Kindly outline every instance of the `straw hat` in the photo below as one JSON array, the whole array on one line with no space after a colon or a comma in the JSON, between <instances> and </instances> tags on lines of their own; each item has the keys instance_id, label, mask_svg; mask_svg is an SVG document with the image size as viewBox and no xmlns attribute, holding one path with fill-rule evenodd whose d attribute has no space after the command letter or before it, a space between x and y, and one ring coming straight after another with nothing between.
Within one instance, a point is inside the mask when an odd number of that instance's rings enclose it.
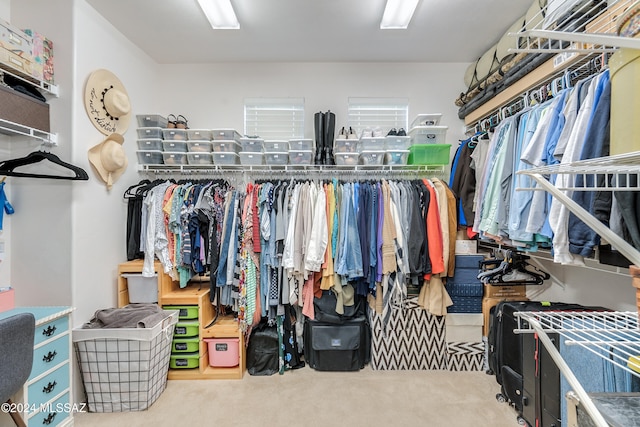
<instances>
[{"instance_id":1,"label":"straw hat","mask_svg":"<svg viewBox=\"0 0 640 427\"><path fill-rule=\"evenodd\" d=\"M85 108L94 126L103 134L108 135L115 133L124 134L128 128L131 117L131 107L127 92L120 80L110 71L103 69L99 69L90 74L87 80L84 93L84 100Z\"/></svg>"},{"instance_id":2,"label":"straw hat","mask_svg":"<svg viewBox=\"0 0 640 427\"><path fill-rule=\"evenodd\" d=\"M113 133L100 143L90 149L88 153L89 161L102 179L107 184L107 189L111 189L114 182L123 174L127 167L128 161L124 149L122 145L124 141L123 136L117 133Z\"/></svg>"}]
</instances>

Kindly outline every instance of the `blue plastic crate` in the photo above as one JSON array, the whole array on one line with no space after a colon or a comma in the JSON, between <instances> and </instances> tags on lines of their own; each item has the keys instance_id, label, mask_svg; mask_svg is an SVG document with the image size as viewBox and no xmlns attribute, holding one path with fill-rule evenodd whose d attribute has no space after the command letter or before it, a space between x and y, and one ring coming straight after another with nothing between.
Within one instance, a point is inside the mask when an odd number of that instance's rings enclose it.
<instances>
[{"instance_id":1,"label":"blue plastic crate","mask_svg":"<svg viewBox=\"0 0 640 427\"><path fill-rule=\"evenodd\" d=\"M482 297L477 297L457 296L453 295L451 298L453 302L453 305L447 308L448 313L482 313Z\"/></svg>"},{"instance_id":2,"label":"blue plastic crate","mask_svg":"<svg viewBox=\"0 0 640 427\"><path fill-rule=\"evenodd\" d=\"M482 283L453 283L447 282L445 287L449 295L472 297L478 297L482 298L484 294L484 288Z\"/></svg>"}]
</instances>

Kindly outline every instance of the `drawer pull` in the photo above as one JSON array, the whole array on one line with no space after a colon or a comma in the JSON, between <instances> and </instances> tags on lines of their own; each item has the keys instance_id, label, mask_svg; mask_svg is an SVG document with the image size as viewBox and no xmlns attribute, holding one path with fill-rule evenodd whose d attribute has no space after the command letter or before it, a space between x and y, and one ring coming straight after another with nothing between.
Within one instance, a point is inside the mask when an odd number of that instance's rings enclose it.
<instances>
[{"instance_id":1,"label":"drawer pull","mask_svg":"<svg viewBox=\"0 0 640 427\"><path fill-rule=\"evenodd\" d=\"M47 386L43 387L43 393L49 394L50 393L54 390L57 383L55 380L53 383L49 382Z\"/></svg>"},{"instance_id":2,"label":"drawer pull","mask_svg":"<svg viewBox=\"0 0 640 427\"><path fill-rule=\"evenodd\" d=\"M48 363L52 362L55 358L57 354L58 353L54 350L53 352L50 351L47 355L43 356L43 362Z\"/></svg>"},{"instance_id":3,"label":"drawer pull","mask_svg":"<svg viewBox=\"0 0 640 427\"><path fill-rule=\"evenodd\" d=\"M56 412L52 412L46 417L48 418L43 419L43 425L50 425L54 420L57 414Z\"/></svg>"},{"instance_id":4,"label":"drawer pull","mask_svg":"<svg viewBox=\"0 0 640 427\"><path fill-rule=\"evenodd\" d=\"M43 330L42 334L47 337L52 336L55 332L57 328L55 325L52 325Z\"/></svg>"}]
</instances>

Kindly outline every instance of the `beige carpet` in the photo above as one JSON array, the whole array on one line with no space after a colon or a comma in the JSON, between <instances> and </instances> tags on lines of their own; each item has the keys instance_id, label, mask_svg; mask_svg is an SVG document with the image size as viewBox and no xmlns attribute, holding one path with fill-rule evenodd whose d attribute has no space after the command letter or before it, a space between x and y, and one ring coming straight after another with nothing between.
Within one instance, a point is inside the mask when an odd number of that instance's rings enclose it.
<instances>
[{"instance_id":1,"label":"beige carpet","mask_svg":"<svg viewBox=\"0 0 640 427\"><path fill-rule=\"evenodd\" d=\"M201 380L187 381L169 380L166 389L157 401L146 411L121 413L78 413L75 417L75 427L148 427L208 426L241 427L270 427L281 426L328 427L336 425L355 427L399 426L424 427L513 427L518 426L515 411L506 404L497 403L495 395L500 389L494 377L481 372L419 371L374 371L368 367L358 372L319 372L307 367L280 375L261 377L246 375L242 380L228 381Z\"/></svg>"}]
</instances>

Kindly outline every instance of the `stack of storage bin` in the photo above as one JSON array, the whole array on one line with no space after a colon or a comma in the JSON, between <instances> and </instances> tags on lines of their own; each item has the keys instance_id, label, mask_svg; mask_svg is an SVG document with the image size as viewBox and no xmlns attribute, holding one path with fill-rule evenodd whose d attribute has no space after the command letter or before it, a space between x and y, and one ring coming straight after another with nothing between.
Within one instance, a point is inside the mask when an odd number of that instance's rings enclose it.
<instances>
[{"instance_id":1,"label":"stack of storage bin","mask_svg":"<svg viewBox=\"0 0 640 427\"><path fill-rule=\"evenodd\" d=\"M378 137L364 137L357 139L351 139L339 138L335 140L334 149L335 163L339 166L353 166L357 165L372 166L390 165L395 166L399 166L406 165L408 160L410 140L410 136L403 136L390 135Z\"/></svg>"},{"instance_id":2,"label":"stack of storage bin","mask_svg":"<svg viewBox=\"0 0 640 427\"><path fill-rule=\"evenodd\" d=\"M175 327L173 338L171 345L171 353L169 367L173 369L187 369L198 368L200 356L199 347L200 343L199 332L198 309L198 305L185 305L181 306L175 305L165 305L162 309L169 310L178 310L178 321Z\"/></svg>"},{"instance_id":3,"label":"stack of storage bin","mask_svg":"<svg viewBox=\"0 0 640 427\"><path fill-rule=\"evenodd\" d=\"M166 117L156 114L136 115L138 126L137 132L138 138L137 143L138 151L136 152L139 164L146 165L152 165L163 164L163 136L162 129L166 127L168 122Z\"/></svg>"},{"instance_id":4,"label":"stack of storage bin","mask_svg":"<svg viewBox=\"0 0 640 427\"><path fill-rule=\"evenodd\" d=\"M439 125L442 114L438 113L432 114L419 114L412 123L409 133L411 140L411 146L408 160L408 164L413 165L447 165L449 161L451 144L446 144L446 134L448 127Z\"/></svg>"},{"instance_id":5,"label":"stack of storage bin","mask_svg":"<svg viewBox=\"0 0 640 427\"><path fill-rule=\"evenodd\" d=\"M315 151L315 145L313 139L289 139L289 164L294 165L311 165L313 160L313 156Z\"/></svg>"},{"instance_id":6,"label":"stack of storage bin","mask_svg":"<svg viewBox=\"0 0 640 427\"><path fill-rule=\"evenodd\" d=\"M240 163L240 157L238 153L242 150L240 144L241 136L235 129L212 129L212 135L213 163L217 165L236 165Z\"/></svg>"},{"instance_id":7,"label":"stack of storage bin","mask_svg":"<svg viewBox=\"0 0 640 427\"><path fill-rule=\"evenodd\" d=\"M454 277L448 278L445 287L454 304L448 308L448 313L482 313L482 302L484 291L483 285L477 277L480 272L480 262L485 258L481 255L455 255L455 264Z\"/></svg>"},{"instance_id":8,"label":"stack of storage bin","mask_svg":"<svg viewBox=\"0 0 640 427\"><path fill-rule=\"evenodd\" d=\"M240 139L241 151L239 152L240 160L240 164L248 166L258 166L264 164L264 155L263 151L264 145L264 141L262 138L254 137L245 137Z\"/></svg>"},{"instance_id":9,"label":"stack of storage bin","mask_svg":"<svg viewBox=\"0 0 640 427\"><path fill-rule=\"evenodd\" d=\"M266 165L276 166L287 165L289 158L289 142L285 140L265 140L263 144L264 148L264 161Z\"/></svg>"}]
</instances>

